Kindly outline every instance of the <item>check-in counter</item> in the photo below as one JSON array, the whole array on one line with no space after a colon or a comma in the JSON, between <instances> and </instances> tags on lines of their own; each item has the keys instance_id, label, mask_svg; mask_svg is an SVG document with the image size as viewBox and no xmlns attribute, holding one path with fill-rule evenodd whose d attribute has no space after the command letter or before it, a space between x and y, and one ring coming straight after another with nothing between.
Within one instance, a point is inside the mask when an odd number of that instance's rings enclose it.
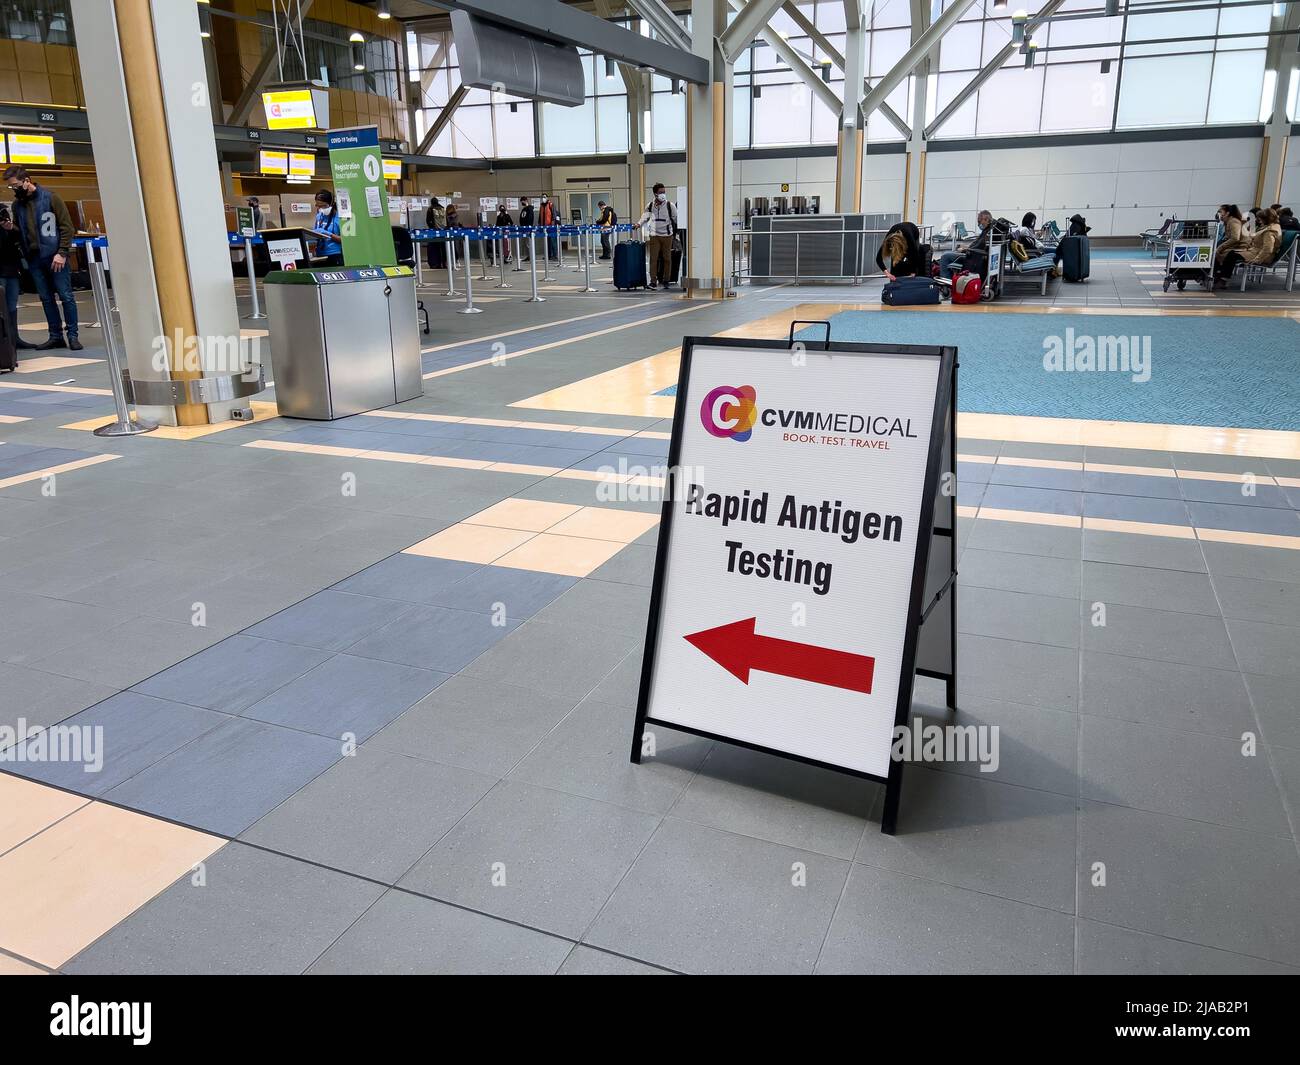
<instances>
[{"instance_id":1,"label":"check-in counter","mask_svg":"<svg viewBox=\"0 0 1300 1065\"><path fill-rule=\"evenodd\" d=\"M414 274L408 266L373 268L342 268L278 271L267 274L264 288L268 312L275 326L272 332L272 361L279 414L290 417L331 420L387 406L423 395L422 363L417 322Z\"/></svg>"}]
</instances>

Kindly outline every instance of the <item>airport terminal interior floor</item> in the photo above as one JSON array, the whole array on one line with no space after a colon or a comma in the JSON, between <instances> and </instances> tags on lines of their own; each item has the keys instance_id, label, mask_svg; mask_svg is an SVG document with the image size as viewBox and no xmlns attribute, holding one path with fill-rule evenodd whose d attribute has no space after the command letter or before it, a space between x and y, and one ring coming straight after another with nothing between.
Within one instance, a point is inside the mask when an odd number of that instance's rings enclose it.
<instances>
[{"instance_id":1,"label":"airport terminal interior floor","mask_svg":"<svg viewBox=\"0 0 1300 1065\"><path fill-rule=\"evenodd\" d=\"M1086 285L1023 286L987 308L881 311L878 285L745 287L720 305L663 294L584 293L576 270L527 304L527 273L507 273L510 291L480 282L477 316L429 285L424 398L330 424L276 418L272 391L257 397L258 421L108 440L90 433L111 411L100 330L83 329L86 351L30 359L0 382L0 686L8 693L0 725L101 724L115 736L100 772L8 755L0 766L0 973L500 972L504 973L899 972L1300 972L1300 442L1295 364L1300 296L1270 282L1246 292L1161 291L1159 264L1139 254L1096 257ZM838 339L953 343L960 353L958 720L1001 727L1000 768L908 766L896 836L881 834L881 785L656 727L654 757L628 763L659 517L655 467L665 463L682 335L784 336L794 319L830 318ZM1096 417L1088 389L1013 388L987 347L990 333L1037 366L1043 329L1018 349L1030 315L1053 316L1062 330L1151 336L1153 380L1120 422ZM947 722L940 683L918 679L913 713ZM20 324L37 341L41 310L25 297Z\"/></svg>"}]
</instances>

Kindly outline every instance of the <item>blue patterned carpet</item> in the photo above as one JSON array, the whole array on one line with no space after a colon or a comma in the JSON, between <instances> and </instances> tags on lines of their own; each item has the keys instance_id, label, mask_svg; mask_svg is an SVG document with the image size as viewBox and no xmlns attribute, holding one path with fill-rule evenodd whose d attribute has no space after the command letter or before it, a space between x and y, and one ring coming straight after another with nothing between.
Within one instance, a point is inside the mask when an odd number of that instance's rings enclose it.
<instances>
[{"instance_id":1,"label":"blue patterned carpet","mask_svg":"<svg viewBox=\"0 0 1300 1065\"><path fill-rule=\"evenodd\" d=\"M837 341L957 346L959 354L959 407L966 411L1038 416L1289 430L1300 430L1300 322L1282 318L1028 314L941 314L903 311L851 312L833 315L831 335ZM1076 352L1085 337L1117 336L1150 350L1150 380L1134 382L1132 372L1052 371L1044 370L1045 344L1050 337L1065 347L1072 336ZM820 339L823 330L814 326L799 335Z\"/></svg>"}]
</instances>

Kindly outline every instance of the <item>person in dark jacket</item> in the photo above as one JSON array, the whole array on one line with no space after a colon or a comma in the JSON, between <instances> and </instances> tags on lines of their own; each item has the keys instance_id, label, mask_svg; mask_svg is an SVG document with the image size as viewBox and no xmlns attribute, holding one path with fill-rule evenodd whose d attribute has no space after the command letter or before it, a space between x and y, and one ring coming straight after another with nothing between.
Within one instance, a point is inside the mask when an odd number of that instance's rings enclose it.
<instances>
[{"instance_id":1,"label":"person in dark jacket","mask_svg":"<svg viewBox=\"0 0 1300 1065\"><path fill-rule=\"evenodd\" d=\"M1283 207L1278 211L1279 219L1279 223L1283 232L1290 230L1300 230L1300 218L1297 218L1292 208L1288 207Z\"/></svg>"},{"instance_id":2,"label":"person in dark jacket","mask_svg":"<svg viewBox=\"0 0 1300 1065\"><path fill-rule=\"evenodd\" d=\"M1086 236L1090 231L1091 227L1086 225L1086 219L1078 214L1074 214L1069 220L1069 226L1068 235L1073 236Z\"/></svg>"},{"instance_id":3,"label":"person in dark jacket","mask_svg":"<svg viewBox=\"0 0 1300 1065\"><path fill-rule=\"evenodd\" d=\"M4 180L15 197L13 216L20 245L38 295L44 307L50 338L36 348L43 350L67 347L73 350L82 350L83 346L79 340L78 314L68 265L75 229L65 203L58 194L37 184L23 165L12 165L4 172ZM60 303L64 315L60 319Z\"/></svg>"},{"instance_id":4,"label":"person in dark jacket","mask_svg":"<svg viewBox=\"0 0 1300 1065\"><path fill-rule=\"evenodd\" d=\"M21 292L21 277L24 269L23 252L8 206L0 205L0 273L5 289L5 300L11 330L15 345L18 349L30 349L36 346L21 338L18 328L18 305Z\"/></svg>"},{"instance_id":5,"label":"person in dark jacket","mask_svg":"<svg viewBox=\"0 0 1300 1065\"><path fill-rule=\"evenodd\" d=\"M989 210L984 209L978 212L977 223L980 227L980 232L964 250L945 252L940 259L940 275L951 280L959 271L966 270L983 274L987 263L990 232L994 224L994 218Z\"/></svg>"},{"instance_id":6,"label":"person in dark jacket","mask_svg":"<svg viewBox=\"0 0 1300 1065\"><path fill-rule=\"evenodd\" d=\"M438 197L433 197L426 213L426 228L433 229L446 229L446 212ZM427 255L429 266L436 269L446 268L446 252L444 242L440 241L429 241Z\"/></svg>"},{"instance_id":7,"label":"person in dark jacket","mask_svg":"<svg viewBox=\"0 0 1300 1065\"><path fill-rule=\"evenodd\" d=\"M612 258L610 229L618 223L617 215L613 208L604 201L598 201L597 207L599 212L597 222L603 229L600 235L601 245L601 259L607 260Z\"/></svg>"},{"instance_id":8,"label":"person in dark jacket","mask_svg":"<svg viewBox=\"0 0 1300 1065\"><path fill-rule=\"evenodd\" d=\"M535 216L535 209L527 196L520 198L520 204L519 223L520 227L531 227L536 225ZM528 243L526 240L521 242L520 256L523 261L529 261L530 256Z\"/></svg>"},{"instance_id":9,"label":"person in dark jacket","mask_svg":"<svg viewBox=\"0 0 1300 1065\"><path fill-rule=\"evenodd\" d=\"M514 222L505 205L499 203L494 225L500 228L513 226ZM509 265L512 261L511 243L509 239L503 237L501 241L501 248L504 254L504 262Z\"/></svg>"},{"instance_id":10,"label":"person in dark jacket","mask_svg":"<svg viewBox=\"0 0 1300 1065\"><path fill-rule=\"evenodd\" d=\"M877 267L892 281L898 277L913 277L922 275L925 269L925 256L917 225L911 222L899 222L889 229L876 256ZM884 260L890 261L888 267Z\"/></svg>"}]
</instances>

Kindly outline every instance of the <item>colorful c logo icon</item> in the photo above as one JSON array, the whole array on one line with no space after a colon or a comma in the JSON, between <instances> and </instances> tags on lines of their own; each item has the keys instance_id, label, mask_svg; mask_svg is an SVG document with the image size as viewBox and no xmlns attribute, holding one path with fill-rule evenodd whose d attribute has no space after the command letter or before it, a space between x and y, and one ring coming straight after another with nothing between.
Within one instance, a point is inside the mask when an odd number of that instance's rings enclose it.
<instances>
[{"instance_id":1,"label":"colorful c logo icon","mask_svg":"<svg viewBox=\"0 0 1300 1065\"><path fill-rule=\"evenodd\" d=\"M713 436L742 442L750 439L757 416L756 391L752 386L724 386L711 390L703 401L700 413L703 426Z\"/></svg>"}]
</instances>

